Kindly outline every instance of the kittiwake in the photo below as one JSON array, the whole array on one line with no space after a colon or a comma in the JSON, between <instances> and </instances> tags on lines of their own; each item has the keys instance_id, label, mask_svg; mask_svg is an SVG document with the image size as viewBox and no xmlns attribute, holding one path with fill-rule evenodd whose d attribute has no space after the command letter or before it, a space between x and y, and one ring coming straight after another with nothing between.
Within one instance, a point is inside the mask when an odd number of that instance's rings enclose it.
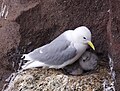
<instances>
[{"instance_id":1,"label":"kittiwake","mask_svg":"<svg viewBox=\"0 0 120 91\"><path fill-rule=\"evenodd\" d=\"M23 71L25 69L27 69L35 67L45 67L58 69L63 68L68 65L73 63L85 52L88 47L89 44L91 48L92 47L93 50L95 50L95 48L92 42L91 41L91 34L90 30L86 27L84 26L80 26L82 27L77 27L76 29L72 30L68 30L64 32L56 38L51 42L50 43L38 48L27 54L23 54L22 58L25 58L22 60L27 60L29 61L25 63L22 67Z\"/></svg>"},{"instance_id":2,"label":"kittiwake","mask_svg":"<svg viewBox=\"0 0 120 91\"><path fill-rule=\"evenodd\" d=\"M88 52L86 52L81 56L79 60L79 64L83 70L87 71L95 69L96 65L97 66L99 58L98 60L98 56L93 53L86 51Z\"/></svg>"},{"instance_id":3,"label":"kittiwake","mask_svg":"<svg viewBox=\"0 0 120 91\"><path fill-rule=\"evenodd\" d=\"M81 75L84 71L88 71L93 70L97 67L98 61L98 59L99 61L98 56L91 52L87 51L85 51L82 55L79 59L77 59L79 60L74 63L63 68L64 73L70 74L73 75Z\"/></svg>"}]
</instances>

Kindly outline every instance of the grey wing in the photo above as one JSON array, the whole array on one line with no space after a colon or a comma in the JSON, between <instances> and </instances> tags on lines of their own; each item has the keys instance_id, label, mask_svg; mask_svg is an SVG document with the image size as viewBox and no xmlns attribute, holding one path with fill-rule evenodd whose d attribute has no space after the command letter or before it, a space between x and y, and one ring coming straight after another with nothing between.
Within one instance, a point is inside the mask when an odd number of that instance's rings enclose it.
<instances>
[{"instance_id":1,"label":"grey wing","mask_svg":"<svg viewBox=\"0 0 120 91\"><path fill-rule=\"evenodd\" d=\"M46 45L35 50L28 55L32 58L32 59L40 61L46 64L53 65L60 65L64 63L64 62L69 60L76 56L77 52L77 51L73 45L71 45L71 42L66 39L63 35L62 35L58 37L49 44Z\"/></svg>"}]
</instances>

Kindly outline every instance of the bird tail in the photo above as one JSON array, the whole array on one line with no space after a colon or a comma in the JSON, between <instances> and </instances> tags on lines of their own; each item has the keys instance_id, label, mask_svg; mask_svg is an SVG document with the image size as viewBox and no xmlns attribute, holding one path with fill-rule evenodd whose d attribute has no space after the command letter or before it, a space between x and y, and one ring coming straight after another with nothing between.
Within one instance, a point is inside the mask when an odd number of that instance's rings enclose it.
<instances>
[{"instance_id":1,"label":"bird tail","mask_svg":"<svg viewBox=\"0 0 120 91\"><path fill-rule=\"evenodd\" d=\"M22 68L23 70L35 67L43 67L47 66L47 65L41 62L37 61L29 61L23 65Z\"/></svg>"},{"instance_id":2,"label":"bird tail","mask_svg":"<svg viewBox=\"0 0 120 91\"><path fill-rule=\"evenodd\" d=\"M21 58L24 60L22 61L27 60L27 62L22 66L21 66L23 70L35 67L43 67L47 66L47 65L39 61L32 60L29 56L28 54L24 54Z\"/></svg>"},{"instance_id":3,"label":"bird tail","mask_svg":"<svg viewBox=\"0 0 120 91\"><path fill-rule=\"evenodd\" d=\"M28 54L22 54L24 55L20 58L23 60L31 60L31 59Z\"/></svg>"}]
</instances>

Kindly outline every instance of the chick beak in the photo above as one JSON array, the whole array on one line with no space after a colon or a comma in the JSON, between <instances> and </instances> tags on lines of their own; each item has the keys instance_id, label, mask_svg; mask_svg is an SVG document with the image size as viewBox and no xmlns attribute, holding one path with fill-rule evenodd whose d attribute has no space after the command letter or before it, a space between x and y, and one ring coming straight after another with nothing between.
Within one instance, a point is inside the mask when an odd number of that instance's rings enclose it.
<instances>
[{"instance_id":1,"label":"chick beak","mask_svg":"<svg viewBox=\"0 0 120 91\"><path fill-rule=\"evenodd\" d=\"M90 47L94 50L95 50L95 48L92 42L90 41L87 42Z\"/></svg>"}]
</instances>

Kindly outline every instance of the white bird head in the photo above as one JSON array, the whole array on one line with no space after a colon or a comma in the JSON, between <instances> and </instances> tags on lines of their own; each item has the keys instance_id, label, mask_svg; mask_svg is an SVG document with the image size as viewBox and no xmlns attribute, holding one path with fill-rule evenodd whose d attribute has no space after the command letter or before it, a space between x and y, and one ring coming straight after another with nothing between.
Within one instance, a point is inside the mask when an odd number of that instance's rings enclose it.
<instances>
[{"instance_id":1,"label":"white bird head","mask_svg":"<svg viewBox=\"0 0 120 91\"><path fill-rule=\"evenodd\" d=\"M91 34L90 30L86 27L84 26L83 26L76 28L74 31L74 32L76 36L77 41L81 40L80 41L80 42L86 45L89 45L94 51L95 49L95 48L92 42L91 41Z\"/></svg>"}]
</instances>

